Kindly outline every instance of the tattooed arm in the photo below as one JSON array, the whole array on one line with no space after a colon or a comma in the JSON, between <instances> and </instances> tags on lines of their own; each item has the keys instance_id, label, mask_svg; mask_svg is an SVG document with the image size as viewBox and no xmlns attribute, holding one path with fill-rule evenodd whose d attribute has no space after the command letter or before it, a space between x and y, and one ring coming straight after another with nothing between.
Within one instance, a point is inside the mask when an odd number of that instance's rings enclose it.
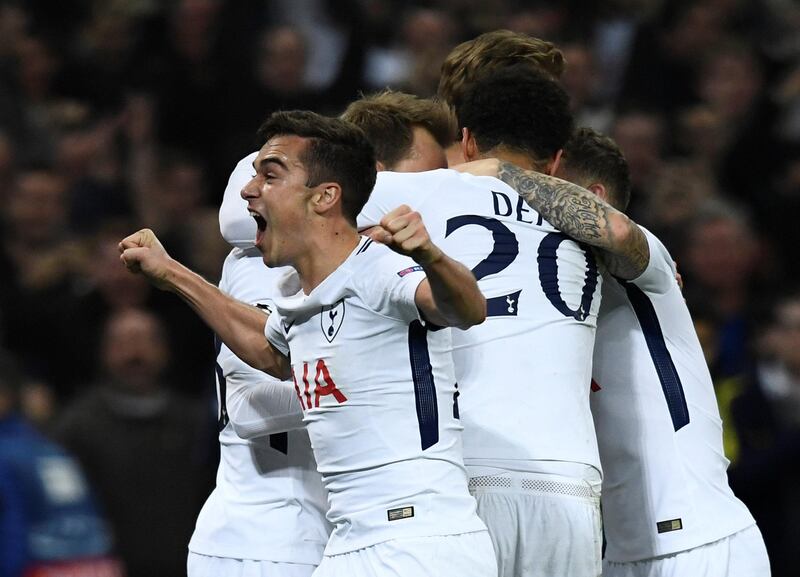
<instances>
[{"instance_id":1,"label":"tattooed arm","mask_svg":"<svg viewBox=\"0 0 800 577\"><path fill-rule=\"evenodd\" d=\"M500 161L497 177L516 190L525 201L555 227L578 241L591 245L601 251L603 260L611 274L627 280L633 279L644 273L650 258L647 239L637 224L593 193L579 186L557 178L533 171L526 171L508 162Z\"/></svg>"}]
</instances>

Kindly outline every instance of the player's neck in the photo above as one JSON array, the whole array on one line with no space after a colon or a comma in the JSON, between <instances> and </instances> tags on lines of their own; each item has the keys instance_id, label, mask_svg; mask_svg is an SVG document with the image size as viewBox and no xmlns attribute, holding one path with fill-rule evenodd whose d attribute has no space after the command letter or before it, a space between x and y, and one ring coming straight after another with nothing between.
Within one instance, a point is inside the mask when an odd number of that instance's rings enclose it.
<instances>
[{"instance_id":1,"label":"player's neck","mask_svg":"<svg viewBox=\"0 0 800 577\"><path fill-rule=\"evenodd\" d=\"M543 167L534 162L530 155L523 152L512 150L499 146L481 155L481 158L494 158L511 163L525 170L541 171Z\"/></svg>"},{"instance_id":2,"label":"player's neck","mask_svg":"<svg viewBox=\"0 0 800 577\"><path fill-rule=\"evenodd\" d=\"M358 244L360 240L360 235L351 225L334 225L329 228L321 228L317 230L317 234L309 235L305 253L294 261L293 265L299 275L303 292L308 295L346 260Z\"/></svg>"}]
</instances>

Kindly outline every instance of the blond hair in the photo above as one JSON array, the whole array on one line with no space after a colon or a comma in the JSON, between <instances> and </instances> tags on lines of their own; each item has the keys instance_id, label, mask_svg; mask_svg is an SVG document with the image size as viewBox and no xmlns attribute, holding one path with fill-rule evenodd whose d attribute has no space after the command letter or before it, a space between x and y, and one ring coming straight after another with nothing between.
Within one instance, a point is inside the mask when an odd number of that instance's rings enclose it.
<instances>
[{"instance_id":1,"label":"blond hair","mask_svg":"<svg viewBox=\"0 0 800 577\"><path fill-rule=\"evenodd\" d=\"M340 118L357 125L364 131L376 150L376 158L389 170L407 155L413 142L413 128L418 126L427 130L441 147L445 148L450 145L457 130L455 120L450 110L438 101L422 98L406 93L389 90L364 96L350 104Z\"/></svg>"},{"instance_id":2,"label":"blond hair","mask_svg":"<svg viewBox=\"0 0 800 577\"><path fill-rule=\"evenodd\" d=\"M455 47L446 58L442 66L438 90L439 98L457 110L467 85L475 81L485 72L512 65L527 64L550 75L554 79L558 80L563 72L566 63L563 54L553 43L520 33L504 30L488 32Z\"/></svg>"}]
</instances>

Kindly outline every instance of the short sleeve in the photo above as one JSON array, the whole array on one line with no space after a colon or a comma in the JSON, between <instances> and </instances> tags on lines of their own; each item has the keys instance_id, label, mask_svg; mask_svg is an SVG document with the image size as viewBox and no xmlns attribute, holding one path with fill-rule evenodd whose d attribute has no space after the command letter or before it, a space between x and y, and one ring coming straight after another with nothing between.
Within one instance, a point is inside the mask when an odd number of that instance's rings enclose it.
<instances>
[{"instance_id":1,"label":"short sleeve","mask_svg":"<svg viewBox=\"0 0 800 577\"><path fill-rule=\"evenodd\" d=\"M282 329L281 317L277 312L273 312L268 318L265 327L265 335L269 343L288 358L290 355L288 342Z\"/></svg>"},{"instance_id":2,"label":"short sleeve","mask_svg":"<svg viewBox=\"0 0 800 577\"><path fill-rule=\"evenodd\" d=\"M408 257L400 255L381 245L372 245L371 250L375 251L373 258L369 263L369 274L361 275L361 299L376 312L384 316L408 322L421 319L415 298L418 286L426 277L422 267Z\"/></svg>"},{"instance_id":3,"label":"short sleeve","mask_svg":"<svg viewBox=\"0 0 800 577\"><path fill-rule=\"evenodd\" d=\"M650 253L649 261L646 269L640 276L630 281L644 291L656 294L663 294L677 287L676 270L672 257L661 241L647 229L640 227L647 239Z\"/></svg>"}]
</instances>

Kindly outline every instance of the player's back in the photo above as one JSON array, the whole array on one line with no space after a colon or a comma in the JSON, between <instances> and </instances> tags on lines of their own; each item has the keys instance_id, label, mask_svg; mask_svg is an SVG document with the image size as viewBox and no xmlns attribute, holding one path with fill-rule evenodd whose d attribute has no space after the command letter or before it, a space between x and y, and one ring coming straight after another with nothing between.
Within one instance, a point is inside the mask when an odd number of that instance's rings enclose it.
<instances>
[{"instance_id":1,"label":"player's back","mask_svg":"<svg viewBox=\"0 0 800 577\"><path fill-rule=\"evenodd\" d=\"M420 212L433 241L449 255L472 269L487 300L488 317L484 323L465 331L453 330L453 352L461 398L465 462L490 460L561 461L591 465L599 470L599 460L589 406L587 385L591 376L591 364L601 280L593 253L550 226L505 183L491 177L477 177L447 169L415 174L380 173L372 195L359 218L359 227L376 224L385 213L403 203Z\"/></svg>"},{"instance_id":2,"label":"player's back","mask_svg":"<svg viewBox=\"0 0 800 577\"><path fill-rule=\"evenodd\" d=\"M609 277L605 279L594 358L595 391L591 399L604 471L603 492L604 525L608 543L605 557L616 562L634 561L681 551L723 538L755 523L744 505L731 493L726 474L728 462L723 453L722 428L711 379L686 303L677 284L673 262L665 247L647 230L651 261L642 276L627 282Z\"/></svg>"},{"instance_id":3,"label":"player's back","mask_svg":"<svg viewBox=\"0 0 800 577\"><path fill-rule=\"evenodd\" d=\"M276 379L249 366L233 354L224 344L218 343L217 372L219 411L218 417L220 456L216 487L202 509L189 547L191 551L207 556L315 565L319 563L330 529L325 517L326 504L324 492L305 429L281 431L246 439L239 436L228 414L228 408L239 395L247 395L262 382ZM241 301L267 309L271 308L275 282L287 269L271 269L265 266L261 254L255 249L234 249L226 259L220 284L222 290ZM265 413L255 402L246 402L250 420L265 421L276 416Z\"/></svg>"}]
</instances>

